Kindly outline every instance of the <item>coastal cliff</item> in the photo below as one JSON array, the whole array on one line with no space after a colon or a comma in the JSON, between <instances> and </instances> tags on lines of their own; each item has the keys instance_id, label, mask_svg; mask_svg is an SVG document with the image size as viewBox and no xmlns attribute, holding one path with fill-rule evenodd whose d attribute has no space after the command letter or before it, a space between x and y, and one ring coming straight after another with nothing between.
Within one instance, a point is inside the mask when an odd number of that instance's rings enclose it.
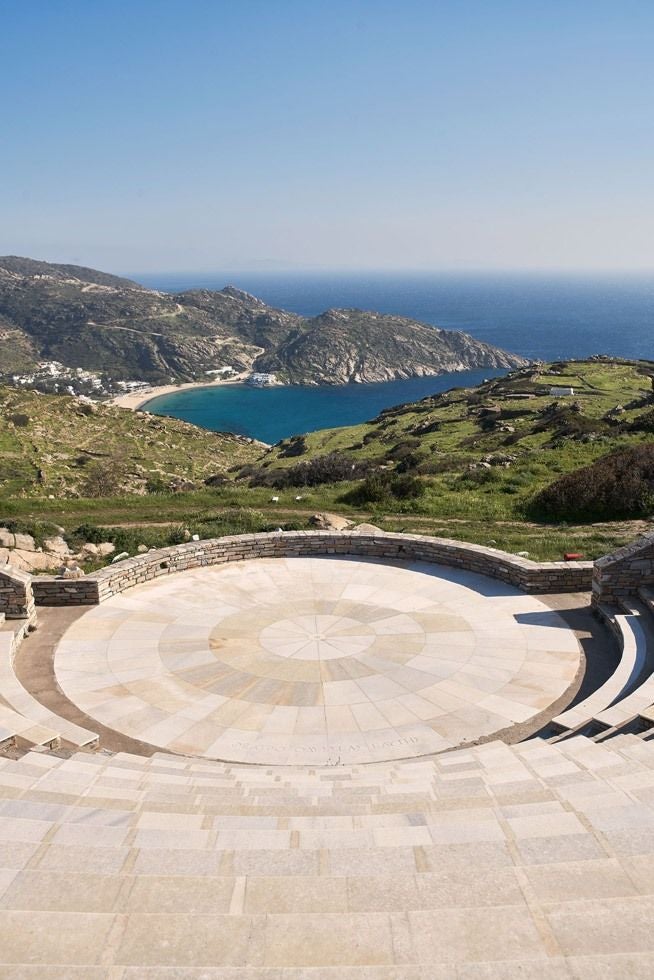
<instances>
[{"instance_id":1,"label":"coastal cliff","mask_svg":"<svg viewBox=\"0 0 654 980\"><path fill-rule=\"evenodd\" d=\"M282 382L294 384L333 384L375 382L484 367L509 369L525 365L525 359L481 342L462 332L442 330L401 316L349 309L331 310L310 319L273 307L232 285L218 291L194 290L173 294L148 289L133 281L82 267L56 264L9 256L0 259L0 380L11 383L15 374L28 374L45 361L100 374L108 385L121 380L138 380L156 384L205 380L208 372L229 364L236 371L274 372Z\"/></svg>"}]
</instances>

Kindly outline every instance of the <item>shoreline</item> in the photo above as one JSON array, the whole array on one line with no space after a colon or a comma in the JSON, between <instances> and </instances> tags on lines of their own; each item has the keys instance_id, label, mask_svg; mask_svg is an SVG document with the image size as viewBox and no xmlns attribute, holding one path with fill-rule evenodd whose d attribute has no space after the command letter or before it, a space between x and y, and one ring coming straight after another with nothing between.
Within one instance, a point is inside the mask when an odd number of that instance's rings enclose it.
<instances>
[{"instance_id":1,"label":"shoreline","mask_svg":"<svg viewBox=\"0 0 654 980\"><path fill-rule=\"evenodd\" d=\"M244 380L251 372L245 371L227 379L219 379L212 381L189 382L178 384L163 385L139 389L135 391L115 396L108 400L107 404L134 411L144 410L145 405L159 396L192 389L207 388L238 384L242 384Z\"/></svg>"}]
</instances>

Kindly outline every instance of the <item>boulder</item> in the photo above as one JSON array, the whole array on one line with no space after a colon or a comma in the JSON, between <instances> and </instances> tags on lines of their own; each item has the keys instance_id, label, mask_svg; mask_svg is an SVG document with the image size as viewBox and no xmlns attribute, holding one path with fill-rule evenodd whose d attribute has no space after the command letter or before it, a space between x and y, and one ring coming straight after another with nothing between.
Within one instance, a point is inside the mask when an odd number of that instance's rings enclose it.
<instances>
[{"instance_id":1,"label":"boulder","mask_svg":"<svg viewBox=\"0 0 654 980\"><path fill-rule=\"evenodd\" d=\"M22 533L16 533L14 536L15 540L14 547L26 551L36 551L36 546L34 538L31 535Z\"/></svg>"},{"instance_id":2,"label":"boulder","mask_svg":"<svg viewBox=\"0 0 654 980\"><path fill-rule=\"evenodd\" d=\"M0 527L0 547L5 548L10 548L15 546L15 538L14 534L4 527Z\"/></svg>"},{"instance_id":3,"label":"boulder","mask_svg":"<svg viewBox=\"0 0 654 980\"><path fill-rule=\"evenodd\" d=\"M137 548L137 552L140 554L148 552L148 546L143 544L139 544Z\"/></svg>"},{"instance_id":4,"label":"boulder","mask_svg":"<svg viewBox=\"0 0 654 980\"><path fill-rule=\"evenodd\" d=\"M80 551L82 558L93 558L98 557L99 553L98 545L88 542L83 545Z\"/></svg>"},{"instance_id":5,"label":"boulder","mask_svg":"<svg viewBox=\"0 0 654 980\"><path fill-rule=\"evenodd\" d=\"M492 466L497 466L508 467L518 459L516 455L498 452L494 454L490 454L484 457L482 462L490 464Z\"/></svg>"},{"instance_id":6,"label":"boulder","mask_svg":"<svg viewBox=\"0 0 654 980\"><path fill-rule=\"evenodd\" d=\"M115 552L115 545L111 542L104 542L97 545L97 550L99 555L103 557L107 557Z\"/></svg>"},{"instance_id":7,"label":"boulder","mask_svg":"<svg viewBox=\"0 0 654 980\"><path fill-rule=\"evenodd\" d=\"M308 521L315 528L323 530L334 530L338 531L345 530L351 527L353 522L340 515L326 512L315 513Z\"/></svg>"},{"instance_id":8,"label":"boulder","mask_svg":"<svg viewBox=\"0 0 654 980\"><path fill-rule=\"evenodd\" d=\"M62 536L56 536L44 540L44 545L45 551L64 557L71 553L68 545Z\"/></svg>"},{"instance_id":9,"label":"boulder","mask_svg":"<svg viewBox=\"0 0 654 980\"><path fill-rule=\"evenodd\" d=\"M15 548L9 554L10 556L9 563L15 567L31 573L32 572L54 571L58 568L61 562L61 556L40 552Z\"/></svg>"},{"instance_id":10,"label":"boulder","mask_svg":"<svg viewBox=\"0 0 654 980\"><path fill-rule=\"evenodd\" d=\"M362 523L355 526L352 531L353 534L384 534L383 530L377 526L369 523Z\"/></svg>"},{"instance_id":11,"label":"boulder","mask_svg":"<svg viewBox=\"0 0 654 980\"><path fill-rule=\"evenodd\" d=\"M169 489L174 492L186 492L196 489L196 485L193 481L179 477L171 480L169 484Z\"/></svg>"},{"instance_id":12,"label":"boulder","mask_svg":"<svg viewBox=\"0 0 654 980\"><path fill-rule=\"evenodd\" d=\"M65 578L71 578L76 579L84 577L85 573L74 560L63 565L59 570L59 576Z\"/></svg>"}]
</instances>

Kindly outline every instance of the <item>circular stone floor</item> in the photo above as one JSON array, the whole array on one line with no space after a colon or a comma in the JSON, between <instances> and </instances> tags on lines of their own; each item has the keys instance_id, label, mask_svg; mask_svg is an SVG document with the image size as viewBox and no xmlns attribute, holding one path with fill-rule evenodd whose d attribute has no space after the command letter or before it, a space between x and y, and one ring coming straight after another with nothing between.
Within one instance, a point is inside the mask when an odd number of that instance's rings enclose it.
<instances>
[{"instance_id":1,"label":"circular stone floor","mask_svg":"<svg viewBox=\"0 0 654 980\"><path fill-rule=\"evenodd\" d=\"M331 764L388 760L437 752L529 720L562 696L576 676L580 655L577 639L562 619L540 600L490 578L425 563L388 564L357 559L299 558L257 560L197 569L141 585L90 610L69 628L55 652L55 676L68 698L106 727L170 751L232 761L271 764Z\"/></svg>"}]
</instances>

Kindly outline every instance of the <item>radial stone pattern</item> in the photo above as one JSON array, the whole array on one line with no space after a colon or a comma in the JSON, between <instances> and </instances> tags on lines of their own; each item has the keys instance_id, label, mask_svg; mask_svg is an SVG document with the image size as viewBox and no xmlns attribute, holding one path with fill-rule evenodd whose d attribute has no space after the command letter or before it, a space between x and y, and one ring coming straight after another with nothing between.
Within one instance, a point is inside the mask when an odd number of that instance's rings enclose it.
<instances>
[{"instance_id":1,"label":"radial stone pattern","mask_svg":"<svg viewBox=\"0 0 654 980\"><path fill-rule=\"evenodd\" d=\"M468 572L420 563L391 564L358 559L298 558L256 560L193 570L142 585L93 608L70 627L57 648L55 667L58 682L69 699L104 726L169 751L245 763L316 765L381 761L433 753L498 732L533 718L564 694L576 676L580 655L578 642L563 620L541 601L500 582Z\"/></svg>"}]
</instances>

